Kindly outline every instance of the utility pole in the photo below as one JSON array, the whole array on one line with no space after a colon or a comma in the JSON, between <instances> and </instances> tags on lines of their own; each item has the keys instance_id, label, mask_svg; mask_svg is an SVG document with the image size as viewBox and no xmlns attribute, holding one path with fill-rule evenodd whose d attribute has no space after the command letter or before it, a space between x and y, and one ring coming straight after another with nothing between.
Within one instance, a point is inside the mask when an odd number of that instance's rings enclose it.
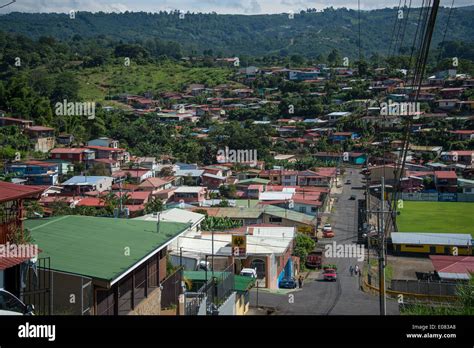
<instances>
[{"instance_id":1,"label":"utility pole","mask_svg":"<svg viewBox=\"0 0 474 348\"><path fill-rule=\"evenodd\" d=\"M212 273L212 277L214 277L214 230L213 228L211 232L212 234L212 250L211 261L212 267L211 265L212 269L211 271ZM207 264L206 262L206 266L207 268Z\"/></svg>"},{"instance_id":2,"label":"utility pole","mask_svg":"<svg viewBox=\"0 0 474 348\"><path fill-rule=\"evenodd\" d=\"M160 226L161 216L161 212L157 212L157 232L159 235L160 231Z\"/></svg>"},{"instance_id":3,"label":"utility pole","mask_svg":"<svg viewBox=\"0 0 474 348\"><path fill-rule=\"evenodd\" d=\"M380 306L380 315L385 316L386 314L385 284L385 236L384 225L385 203L385 181L383 176L381 179L381 213L379 235L379 284Z\"/></svg>"}]
</instances>

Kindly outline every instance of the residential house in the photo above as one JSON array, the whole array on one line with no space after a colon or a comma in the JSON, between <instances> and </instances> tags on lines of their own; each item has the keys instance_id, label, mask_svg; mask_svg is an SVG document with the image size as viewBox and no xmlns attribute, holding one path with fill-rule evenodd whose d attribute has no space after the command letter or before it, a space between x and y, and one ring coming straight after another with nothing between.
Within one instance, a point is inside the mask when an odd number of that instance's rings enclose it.
<instances>
[{"instance_id":1,"label":"residential house","mask_svg":"<svg viewBox=\"0 0 474 348\"><path fill-rule=\"evenodd\" d=\"M59 134L57 137L57 143L63 145L69 146L73 144L75 138L74 137L72 134Z\"/></svg>"},{"instance_id":2,"label":"residential house","mask_svg":"<svg viewBox=\"0 0 474 348\"><path fill-rule=\"evenodd\" d=\"M458 178L458 185L460 189L461 189L463 194L474 194L474 180L470 180L461 178Z\"/></svg>"},{"instance_id":3,"label":"residential house","mask_svg":"<svg viewBox=\"0 0 474 348\"><path fill-rule=\"evenodd\" d=\"M331 141L334 143L340 143L344 142L348 140L354 140L359 137L358 136L356 133L352 132L334 132L331 136Z\"/></svg>"},{"instance_id":4,"label":"residential house","mask_svg":"<svg viewBox=\"0 0 474 348\"><path fill-rule=\"evenodd\" d=\"M331 187L333 184L336 177L337 170L333 167L321 167L313 171L309 170L303 171L298 171L298 186L316 186Z\"/></svg>"},{"instance_id":5,"label":"residential house","mask_svg":"<svg viewBox=\"0 0 474 348\"><path fill-rule=\"evenodd\" d=\"M232 239L232 235L246 235L246 253L240 257L241 261L240 264L242 268L252 268L256 269L258 279L266 281L261 286L272 289L278 289L279 281L285 277L291 277L295 275L295 269L292 258L294 239L296 235L295 227L291 226L285 227L268 224L262 225L258 224L254 224L229 232L214 232L215 237L209 232L202 231L195 233L188 233L178 239L172 253L176 258L179 254L179 248L183 248L183 250L192 250L192 253L186 253L186 258L194 259L194 262L185 262L189 264L197 265L199 261L205 259L205 255L211 254L213 249L215 255L214 260L215 264L222 264L221 268L227 268L232 265L233 252L230 244ZM195 269L196 266L190 266Z\"/></svg>"},{"instance_id":6,"label":"residential house","mask_svg":"<svg viewBox=\"0 0 474 348\"><path fill-rule=\"evenodd\" d=\"M167 274L167 246L187 230L188 225L179 223L161 222L157 233L149 233L157 230L156 222L138 221L127 223L121 219L116 219L82 216L62 216L48 219L28 220L25 225L32 230L32 236L45 257L49 257L51 261L50 271L46 275L52 278L51 285L53 314L98 315L160 314L164 306L174 306L180 312L178 294L174 291L176 282L181 282L180 273ZM70 301L70 293L82 294L81 301ZM44 276L41 270L39 277Z\"/></svg>"},{"instance_id":7,"label":"residential house","mask_svg":"<svg viewBox=\"0 0 474 348\"><path fill-rule=\"evenodd\" d=\"M472 150L453 150L455 151L443 152L441 155L441 160L442 160L448 163L458 163L463 164L469 166L473 166L474 164L474 151Z\"/></svg>"},{"instance_id":8,"label":"residential house","mask_svg":"<svg viewBox=\"0 0 474 348\"><path fill-rule=\"evenodd\" d=\"M26 184L31 185L56 185L58 182L59 168L58 164L39 161L26 161L22 162L17 162L10 164L8 164L6 168L8 173L15 175L15 177L27 180Z\"/></svg>"},{"instance_id":9,"label":"residential house","mask_svg":"<svg viewBox=\"0 0 474 348\"><path fill-rule=\"evenodd\" d=\"M107 175L111 176L114 173L120 170L120 163L117 161L113 159L99 158L101 159L95 159L91 161L92 166L103 166L106 171L107 171Z\"/></svg>"},{"instance_id":10,"label":"residential house","mask_svg":"<svg viewBox=\"0 0 474 348\"><path fill-rule=\"evenodd\" d=\"M202 185L209 188L210 189L218 189L218 188L226 183L227 177L210 173L204 173L202 176Z\"/></svg>"},{"instance_id":11,"label":"residential house","mask_svg":"<svg viewBox=\"0 0 474 348\"><path fill-rule=\"evenodd\" d=\"M459 101L458 99L440 99L435 102L438 108L442 110L450 111L454 111L457 108Z\"/></svg>"},{"instance_id":12,"label":"residential house","mask_svg":"<svg viewBox=\"0 0 474 348\"><path fill-rule=\"evenodd\" d=\"M25 129L30 127L34 125L32 120L27 120L16 118L1 116L0 119L0 127L13 126L17 126L20 130L24 131Z\"/></svg>"},{"instance_id":13,"label":"residential house","mask_svg":"<svg viewBox=\"0 0 474 348\"><path fill-rule=\"evenodd\" d=\"M435 183L437 191L443 193L456 193L457 191L457 177L456 172L452 171L436 171L434 172L435 176Z\"/></svg>"},{"instance_id":14,"label":"residential house","mask_svg":"<svg viewBox=\"0 0 474 348\"><path fill-rule=\"evenodd\" d=\"M113 160L119 162L120 166L122 166L130 161L130 155L125 149L119 148L110 147L96 146L87 146L88 149L94 151L96 159L106 159Z\"/></svg>"},{"instance_id":15,"label":"residential house","mask_svg":"<svg viewBox=\"0 0 474 348\"><path fill-rule=\"evenodd\" d=\"M464 88L460 87L462 88L444 88L440 90L440 94L443 99L456 99L460 98L464 90Z\"/></svg>"},{"instance_id":16,"label":"residential house","mask_svg":"<svg viewBox=\"0 0 474 348\"><path fill-rule=\"evenodd\" d=\"M0 214L0 245L6 245L15 234L24 232L24 222L26 215L24 204L26 200L37 200L43 192L45 188L30 186L18 185L11 183L0 181L0 209L2 210ZM22 250L23 256L15 257L8 255L3 255L0 258L0 289L4 289L20 298L25 289L22 285L19 277L20 271L26 265L31 267L30 259L38 256L40 250L32 245ZM33 304L28 300L25 299L26 304Z\"/></svg>"},{"instance_id":17,"label":"residential house","mask_svg":"<svg viewBox=\"0 0 474 348\"><path fill-rule=\"evenodd\" d=\"M139 168L135 169L124 169L114 172L112 175L115 180L115 181L120 180L125 180L125 179L131 182L136 184L140 184L146 180L147 179L153 177L153 172L148 169L144 169Z\"/></svg>"},{"instance_id":18,"label":"residential house","mask_svg":"<svg viewBox=\"0 0 474 348\"><path fill-rule=\"evenodd\" d=\"M206 199L207 190L205 187L197 186L179 186L174 192L173 198L174 202L180 202L199 205Z\"/></svg>"},{"instance_id":19,"label":"residential house","mask_svg":"<svg viewBox=\"0 0 474 348\"><path fill-rule=\"evenodd\" d=\"M201 183L202 175L204 174L204 170L196 169L180 169L176 171L175 171L174 175L177 179L178 184L181 185L198 185Z\"/></svg>"},{"instance_id":20,"label":"residential house","mask_svg":"<svg viewBox=\"0 0 474 348\"><path fill-rule=\"evenodd\" d=\"M101 138L94 139L87 142L87 146L95 146L112 148L118 149L119 142L118 140L114 140L110 138L106 137L99 137Z\"/></svg>"},{"instance_id":21,"label":"residential house","mask_svg":"<svg viewBox=\"0 0 474 348\"><path fill-rule=\"evenodd\" d=\"M80 195L86 192L95 191L102 192L111 190L113 181L113 177L101 176L75 176L60 185L64 187L64 194L75 195Z\"/></svg>"},{"instance_id":22,"label":"residential house","mask_svg":"<svg viewBox=\"0 0 474 348\"><path fill-rule=\"evenodd\" d=\"M450 131L451 134L455 135L457 139L462 141L466 141L474 139L474 130L456 130L454 131Z\"/></svg>"},{"instance_id":23,"label":"residential house","mask_svg":"<svg viewBox=\"0 0 474 348\"><path fill-rule=\"evenodd\" d=\"M28 135L30 139L34 142L34 150L39 152L46 153L55 147L54 128L41 126L31 126L27 128L26 127L25 131Z\"/></svg>"},{"instance_id":24,"label":"residential house","mask_svg":"<svg viewBox=\"0 0 474 348\"><path fill-rule=\"evenodd\" d=\"M153 177L152 177L145 180L139 185L137 189L138 191L142 191L157 192L162 190L169 189L173 186L174 177L161 178Z\"/></svg>"},{"instance_id":25,"label":"residential house","mask_svg":"<svg viewBox=\"0 0 474 348\"><path fill-rule=\"evenodd\" d=\"M349 112L333 112L326 115L326 116L330 122L336 122L339 120L344 117L348 117L352 114Z\"/></svg>"},{"instance_id":26,"label":"residential house","mask_svg":"<svg viewBox=\"0 0 474 348\"><path fill-rule=\"evenodd\" d=\"M95 159L95 152L89 149L83 148L55 148L50 151L50 158L54 160L62 160L74 163L84 163L88 164L91 161Z\"/></svg>"}]
</instances>

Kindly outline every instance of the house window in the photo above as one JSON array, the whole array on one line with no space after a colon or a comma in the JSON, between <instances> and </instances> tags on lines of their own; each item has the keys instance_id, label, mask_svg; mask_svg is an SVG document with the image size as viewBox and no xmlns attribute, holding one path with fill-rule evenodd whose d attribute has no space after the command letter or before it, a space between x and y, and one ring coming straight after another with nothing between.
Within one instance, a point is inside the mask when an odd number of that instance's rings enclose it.
<instances>
[{"instance_id":1,"label":"house window","mask_svg":"<svg viewBox=\"0 0 474 348\"><path fill-rule=\"evenodd\" d=\"M72 154L68 154L67 156L70 160L71 158L72 160L73 156Z\"/></svg>"},{"instance_id":2,"label":"house window","mask_svg":"<svg viewBox=\"0 0 474 348\"><path fill-rule=\"evenodd\" d=\"M420 245L406 244L405 247L410 248L422 248L426 245Z\"/></svg>"},{"instance_id":3,"label":"house window","mask_svg":"<svg viewBox=\"0 0 474 348\"><path fill-rule=\"evenodd\" d=\"M282 218L278 217L273 217L273 216L269 218L270 222L280 223L282 222Z\"/></svg>"},{"instance_id":4,"label":"house window","mask_svg":"<svg viewBox=\"0 0 474 348\"><path fill-rule=\"evenodd\" d=\"M317 208L315 207L311 207L311 212L315 213L316 211L317 213Z\"/></svg>"},{"instance_id":5,"label":"house window","mask_svg":"<svg viewBox=\"0 0 474 348\"><path fill-rule=\"evenodd\" d=\"M277 181L278 179L278 177L276 176L272 178L274 179L272 180Z\"/></svg>"}]
</instances>

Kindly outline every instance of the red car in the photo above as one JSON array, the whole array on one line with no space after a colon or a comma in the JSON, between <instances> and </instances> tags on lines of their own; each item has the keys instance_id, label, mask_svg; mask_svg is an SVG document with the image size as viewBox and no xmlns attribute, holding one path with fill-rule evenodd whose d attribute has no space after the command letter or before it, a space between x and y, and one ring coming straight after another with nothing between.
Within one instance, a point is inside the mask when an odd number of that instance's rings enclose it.
<instances>
[{"instance_id":1,"label":"red car","mask_svg":"<svg viewBox=\"0 0 474 348\"><path fill-rule=\"evenodd\" d=\"M333 238L335 235L330 224L325 224L323 227L323 237L326 238Z\"/></svg>"},{"instance_id":2,"label":"red car","mask_svg":"<svg viewBox=\"0 0 474 348\"><path fill-rule=\"evenodd\" d=\"M337 279L337 273L335 269L329 268L328 269L324 269L323 274L324 280L331 281L336 281Z\"/></svg>"}]
</instances>

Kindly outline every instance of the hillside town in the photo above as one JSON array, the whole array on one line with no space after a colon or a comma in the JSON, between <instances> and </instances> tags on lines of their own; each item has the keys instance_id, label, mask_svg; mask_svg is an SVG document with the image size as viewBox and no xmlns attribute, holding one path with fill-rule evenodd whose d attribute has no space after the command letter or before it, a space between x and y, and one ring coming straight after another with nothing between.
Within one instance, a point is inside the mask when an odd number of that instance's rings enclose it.
<instances>
[{"instance_id":1,"label":"hillside town","mask_svg":"<svg viewBox=\"0 0 474 348\"><path fill-rule=\"evenodd\" d=\"M28 139L28 148L4 160L0 194L1 211L0 242L36 244L34 255L0 259L0 286L34 307L37 314L106 315L148 314L159 315L334 314L378 314L380 233L386 234L385 296L388 314L399 314L407 303L456 301L456 287L468 281L474 269L472 219L474 199L474 78L453 68L428 75L418 92L401 71L378 68L370 71L372 77L361 79L357 68L320 64L296 68L256 66L241 67L235 58L216 58L214 64L234 68L234 82L213 87L192 82L180 90L153 95L117 94L93 111L107 114L120 109L131 118L152 120L173 130L174 141L206 143L206 161L183 161L172 152L144 153L104 134L84 140L6 111L0 111L1 134L17 134ZM230 135L215 134L217 128L239 119L255 129L266 129L260 135L269 148L265 156L243 143L239 149L226 142L212 143ZM361 251L361 258L328 255L329 246ZM283 87L302 92L302 101L290 105ZM443 215L439 223L430 224L429 211ZM272 107L279 110L275 118L265 113ZM36 284L32 265L40 270ZM71 293L84 300L69 302ZM318 99L319 113L310 104ZM345 297L336 296L342 286ZM294 294L295 302L288 302L289 294ZM411 119L406 141L407 118ZM406 302L396 301L402 293Z\"/></svg>"}]
</instances>

